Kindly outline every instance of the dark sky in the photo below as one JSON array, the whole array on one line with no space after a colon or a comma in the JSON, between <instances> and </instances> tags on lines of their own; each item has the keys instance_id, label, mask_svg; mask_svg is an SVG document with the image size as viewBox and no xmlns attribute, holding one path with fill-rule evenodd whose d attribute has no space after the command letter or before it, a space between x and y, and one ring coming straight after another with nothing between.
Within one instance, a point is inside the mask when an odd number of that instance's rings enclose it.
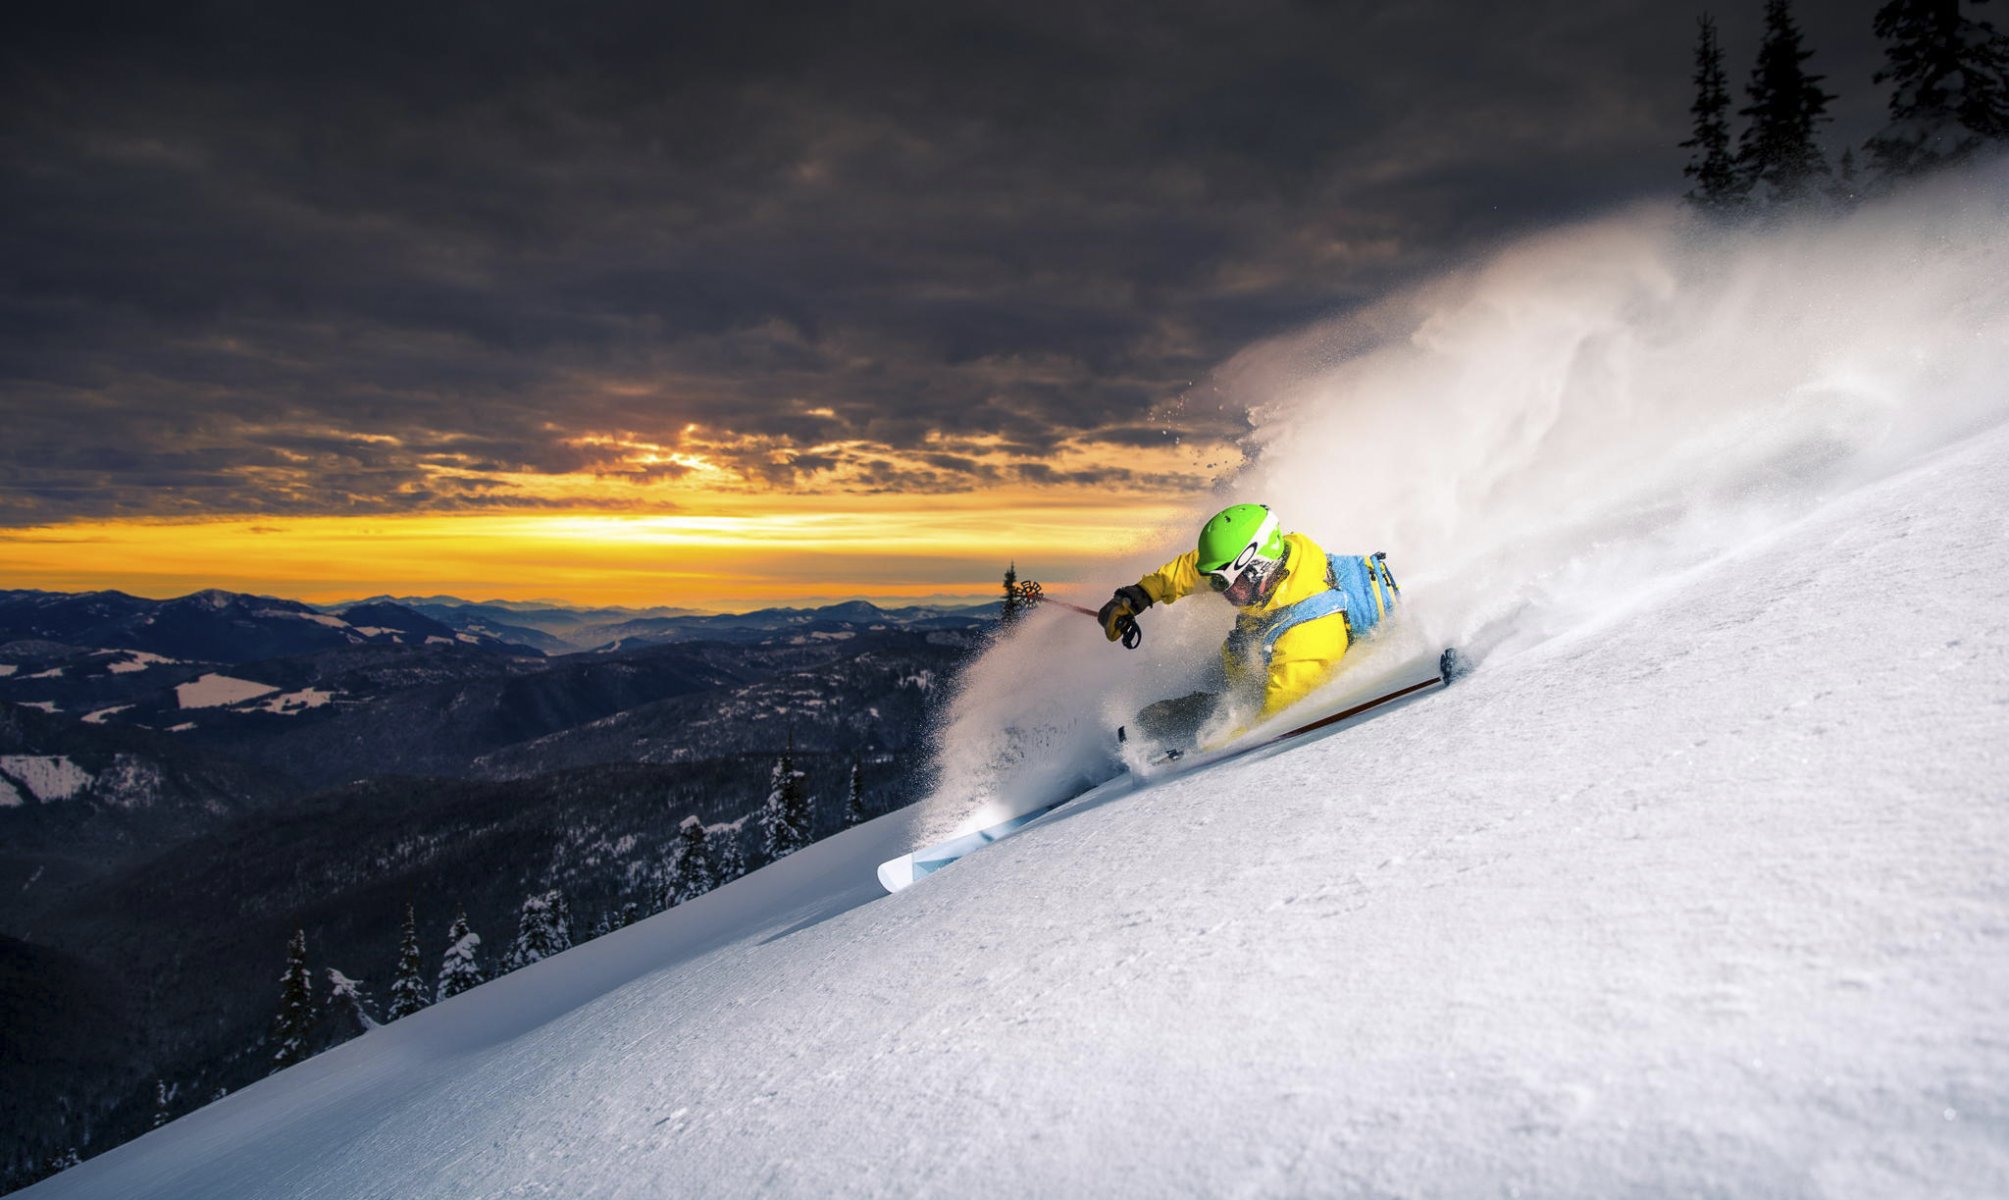
<instances>
[{"instance_id":1,"label":"dark sky","mask_svg":"<svg viewBox=\"0 0 2009 1200\"><path fill-rule=\"evenodd\" d=\"M1126 466L1129 447L1234 436L1239 418L1181 392L1242 344L1348 307L1513 233L1639 198L1679 194L1696 8L1661 0L1493 2L773 5L248 3L43 5L6 19L1 124L0 525L104 516L396 511L557 504L501 476L681 472L672 454L638 467L633 443L705 453L756 486L916 490L1078 482L1145 490L1195 484ZM1849 135L1879 108L1869 2L1800 7ZM1720 14L1733 82L1749 72L1761 4Z\"/></svg>"}]
</instances>

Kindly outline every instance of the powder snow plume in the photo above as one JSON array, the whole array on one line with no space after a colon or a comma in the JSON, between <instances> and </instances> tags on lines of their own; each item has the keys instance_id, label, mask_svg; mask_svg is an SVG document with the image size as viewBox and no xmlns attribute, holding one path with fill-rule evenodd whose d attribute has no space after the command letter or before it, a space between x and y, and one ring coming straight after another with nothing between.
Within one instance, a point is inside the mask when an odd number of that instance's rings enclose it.
<instances>
[{"instance_id":1,"label":"powder snow plume","mask_svg":"<svg viewBox=\"0 0 2009 1200\"><path fill-rule=\"evenodd\" d=\"M1943 446L2009 419L2009 164L1999 163L1839 215L1745 229L1716 228L1673 206L1651 207L1521 240L1477 263L1344 317L1248 348L1219 369L1212 385L1251 414L1247 467L1139 554L1068 590L1090 603L1190 546L1199 522L1225 502L1267 502L1285 523L1337 551L1385 551L1404 589L1405 620L1350 654L1346 680L1456 644L1499 656L1588 627L1647 599L1681 574ZM1111 733L1143 704L1196 687L1232 617L1224 603L1197 597L1146 613L1144 647L1126 654L1079 614L1046 611L1021 624L972 666L942 725L928 824L938 830L977 823L999 804L1051 797L1116 769ZM1863 580L1863 608L1836 616L1836 637L1870 637L1891 614L1890 590L1933 586L1925 580ZM1739 619L1735 594L1721 597L1725 621Z\"/></svg>"}]
</instances>

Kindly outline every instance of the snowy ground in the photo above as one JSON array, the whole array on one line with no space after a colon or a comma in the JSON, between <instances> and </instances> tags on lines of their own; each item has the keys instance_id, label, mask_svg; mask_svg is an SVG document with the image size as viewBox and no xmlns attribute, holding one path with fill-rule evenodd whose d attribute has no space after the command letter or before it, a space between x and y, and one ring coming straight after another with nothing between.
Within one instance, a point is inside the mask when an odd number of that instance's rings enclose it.
<instances>
[{"instance_id":1,"label":"snowy ground","mask_svg":"<svg viewBox=\"0 0 2009 1200\"><path fill-rule=\"evenodd\" d=\"M193 681L176 685L179 707L184 709L227 706L278 691L277 687L214 673L207 673Z\"/></svg>"},{"instance_id":2,"label":"snowy ground","mask_svg":"<svg viewBox=\"0 0 2009 1200\"><path fill-rule=\"evenodd\" d=\"M1340 735L1068 813L890 897L877 898L872 865L909 845L911 814L896 815L829 840L712 895L378 1031L46 1182L30 1196L299 1197L786 1195L1663 1195L2001 1196L2009 1193L2009 493L2009 428L1940 451L1608 611L1598 623L1489 660L1470 681Z\"/></svg>"},{"instance_id":3,"label":"snowy ground","mask_svg":"<svg viewBox=\"0 0 2009 1200\"><path fill-rule=\"evenodd\" d=\"M0 755L0 771L22 784L40 800L45 803L72 798L92 782L92 776L65 756Z\"/></svg>"}]
</instances>

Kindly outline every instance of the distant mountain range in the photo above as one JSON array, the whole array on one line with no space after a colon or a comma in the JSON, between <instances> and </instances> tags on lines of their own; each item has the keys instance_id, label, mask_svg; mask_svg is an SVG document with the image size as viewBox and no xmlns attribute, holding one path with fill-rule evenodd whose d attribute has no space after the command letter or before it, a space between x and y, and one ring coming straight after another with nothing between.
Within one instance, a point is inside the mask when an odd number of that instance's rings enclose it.
<instances>
[{"instance_id":1,"label":"distant mountain range","mask_svg":"<svg viewBox=\"0 0 2009 1200\"><path fill-rule=\"evenodd\" d=\"M210 589L169 600L150 600L111 590L78 594L0 590L0 645L17 641L43 641L81 647L138 651L171 658L223 662L241 662L362 645L419 645L457 642L526 654L541 652L491 634L457 629L408 607L387 603L363 603L332 614L297 601Z\"/></svg>"},{"instance_id":2,"label":"distant mountain range","mask_svg":"<svg viewBox=\"0 0 2009 1200\"><path fill-rule=\"evenodd\" d=\"M611 649L678 641L758 641L785 632L804 636L901 628L936 629L969 628L997 618L999 606L996 602L970 605L921 605L884 608L862 599L813 608L775 607L741 613L708 613L676 608L629 609L616 607L580 608L495 601L469 602L450 597L406 598L374 597L357 604L395 604L438 621L455 631L532 646L549 653Z\"/></svg>"},{"instance_id":3,"label":"distant mountain range","mask_svg":"<svg viewBox=\"0 0 2009 1200\"><path fill-rule=\"evenodd\" d=\"M400 598L381 596L329 606L210 589L169 600L151 600L112 590L78 594L0 589L0 644L25 640L142 651L170 657L221 662L242 662L361 645L462 643L515 653L554 655L688 641L758 642L781 634L809 637L896 629L969 629L997 618L999 604L882 608L862 599L816 608L775 607L744 613L702 613L684 609L575 608L496 601L473 603L450 597Z\"/></svg>"}]
</instances>

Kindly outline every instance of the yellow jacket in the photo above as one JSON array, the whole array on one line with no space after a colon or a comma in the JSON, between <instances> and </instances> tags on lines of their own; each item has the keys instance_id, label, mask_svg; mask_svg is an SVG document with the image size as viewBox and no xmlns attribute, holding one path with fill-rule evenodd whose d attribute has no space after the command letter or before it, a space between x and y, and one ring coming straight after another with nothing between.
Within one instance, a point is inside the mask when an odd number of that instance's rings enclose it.
<instances>
[{"instance_id":1,"label":"yellow jacket","mask_svg":"<svg viewBox=\"0 0 2009 1200\"><path fill-rule=\"evenodd\" d=\"M1222 650L1230 684L1238 690L1262 684L1262 708L1249 724L1259 723L1278 713L1326 682L1337 668L1350 643L1344 614L1335 613L1288 628L1276 641L1265 664L1257 636L1233 636ZM1288 548L1284 577L1266 603L1240 607L1236 634L1252 635L1272 613L1327 589L1327 553L1307 536L1293 532L1285 537ZM1182 555L1139 580L1139 586L1157 603L1170 603L1208 586L1198 570L1196 549Z\"/></svg>"}]
</instances>

